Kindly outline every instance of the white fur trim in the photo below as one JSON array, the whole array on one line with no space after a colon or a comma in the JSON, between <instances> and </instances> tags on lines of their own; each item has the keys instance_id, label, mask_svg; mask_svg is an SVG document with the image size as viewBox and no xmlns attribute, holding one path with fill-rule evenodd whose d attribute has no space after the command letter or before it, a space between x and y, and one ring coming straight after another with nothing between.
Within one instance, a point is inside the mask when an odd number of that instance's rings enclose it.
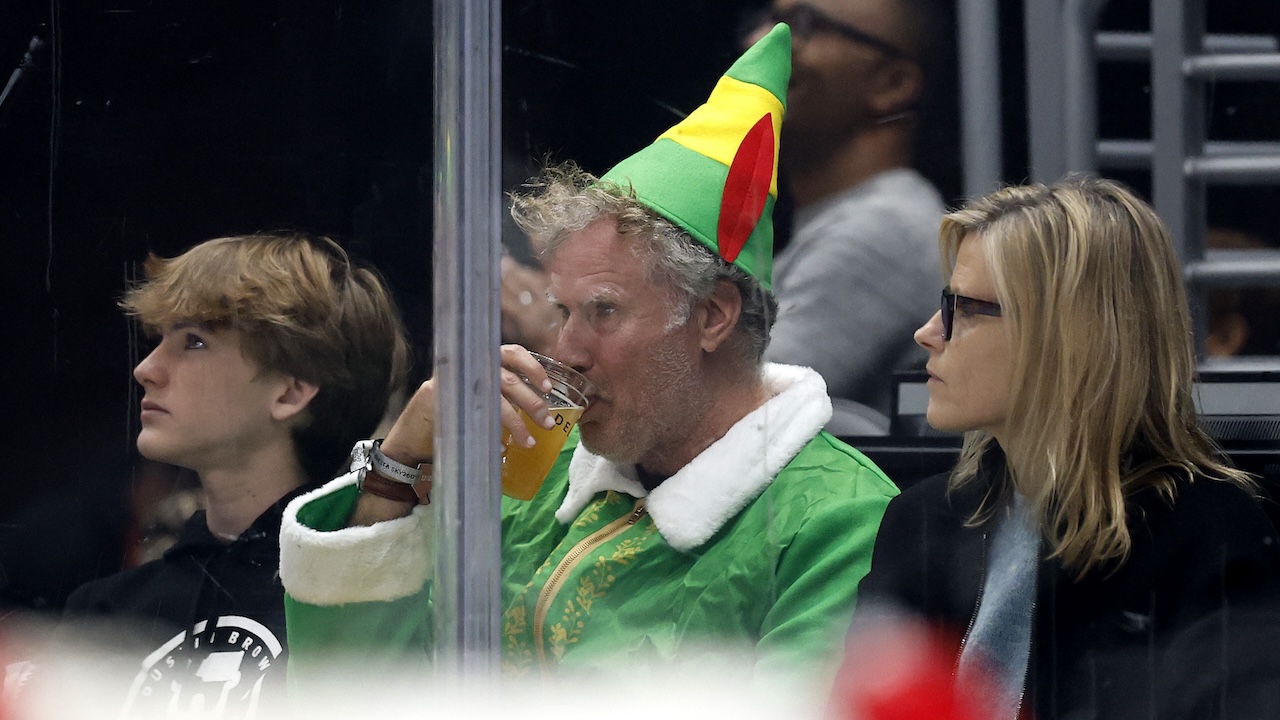
<instances>
[{"instance_id":1,"label":"white fur trim","mask_svg":"<svg viewBox=\"0 0 1280 720\"><path fill-rule=\"evenodd\" d=\"M285 508L281 532L280 575L285 588L295 599L315 605L336 605L355 602L395 600L418 592L431 575L433 556L429 541L434 514L429 506L416 506L409 516L368 526L351 527L329 532L318 531L301 524L297 518L298 511L304 504L355 483L356 475L353 471L293 500Z\"/></svg>"},{"instance_id":2,"label":"white fur trim","mask_svg":"<svg viewBox=\"0 0 1280 720\"><path fill-rule=\"evenodd\" d=\"M810 368L769 363L765 367L765 386L770 399L730 428L728 432L649 494L646 508L664 539L676 550L689 551L703 544L761 493L776 476L829 421L833 411L823 378ZM555 517L562 523L570 523L597 492L610 489L640 498L647 495L630 465L617 465L592 453L580 444L571 459L569 490Z\"/></svg>"},{"instance_id":3,"label":"white fur trim","mask_svg":"<svg viewBox=\"0 0 1280 720\"><path fill-rule=\"evenodd\" d=\"M637 478L634 465L617 465L592 453L579 443L575 449L569 468L570 481L567 494L556 514L556 519L563 524L571 523L597 493L607 490L614 490L637 498L647 496L647 491Z\"/></svg>"}]
</instances>

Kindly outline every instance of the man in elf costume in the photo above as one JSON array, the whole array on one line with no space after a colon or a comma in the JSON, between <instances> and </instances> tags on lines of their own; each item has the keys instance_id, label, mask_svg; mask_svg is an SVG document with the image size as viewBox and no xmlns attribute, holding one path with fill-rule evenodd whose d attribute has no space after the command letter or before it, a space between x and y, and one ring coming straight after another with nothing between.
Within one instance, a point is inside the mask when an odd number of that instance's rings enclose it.
<instances>
[{"instance_id":1,"label":"man in elf costume","mask_svg":"<svg viewBox=\"0 0 1280 720\"><path fill-rule=\"evenodd\" d=\"M550 295L565 317L554 355L584 373L594 386L589 406L537 495L530 502L504 498L502 533L503 664L508 673L687 661L713 649L748 648L757 674L819 663L838 650L884 509L897 489L866 457L821 430L833 411L822 378L811 369L762 363L775 306L769 287L778 136L790 67L790 31L780 24L736 61L702 108L599 179L571 166L553 168L513 201L512 214L540 251L551 278ZM286 512L282 565L294 669L302 672L339 651L361 660L409 650L420 652L431 643L428 527L433 510L414 502L415 465L431 461L435 384L423 383L385 439L372 447L364 466L293 503ZM530 437L513 409L520 406L537 422L550 420L546 406L516 375L542 383L545 372L522 347L502 347L502 422L518 443Z\"/></svg>"}]
</instances>

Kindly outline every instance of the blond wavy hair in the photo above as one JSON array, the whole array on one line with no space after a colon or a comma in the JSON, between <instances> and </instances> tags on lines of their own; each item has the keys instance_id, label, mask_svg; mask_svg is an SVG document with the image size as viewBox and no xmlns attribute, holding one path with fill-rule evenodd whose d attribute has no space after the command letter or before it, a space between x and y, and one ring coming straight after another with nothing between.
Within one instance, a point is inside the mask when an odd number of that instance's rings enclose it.
<instances>
[{"instance_id":1,"label":"blond wavy hair","mask_svg":"<svg viewBox=\"0 0 1280 720\"><path fill-rule=\"evenodd\" d=\"M1178 260L1166 228L1151 207L1118 182L1090 177L1071 177L1053 184L1003 188L945 216L939 234L945 275L950 275L961 242L971 235L981 235L1015 358L1007 426L1013 430L1004 440L1007 469L970 522L979 524L1014 488L1029 500L1054 556L1078 576L1110 562L1122 563L1132 547L1124 499L1138 490L1153 486L1172 503L1178 480L1202 477L1254 487L1248 475L1217 460L1214 443L1198 428L1192 396L1195 363L1187 300ZM968 433L950 485L953 489L975 479L982 456L995 449L995 439L983 432Z\"/></svg>"},{"instance_id":2,"label":"blond wavy hair","mask_svg":"<svg viewBox=\"0 0 1280 720\"><path fill-rule=\"evenodd\" d=\"M378 271L356 265L341 246L329 238L295 233L223 237L200 243L177 257L166 259L152 255L144 265L145 280L129 288L120 303L125 313L138 319L149 332L169 324L190 323L239 330L243 352L261 371L282 373L319 385L319 391L307 407L304 420L293 428L295 451L308 476L316 482L334 477L354 442L371 434L387 409L390 396L404 385L411 352L400 314Z\"/></svg>"}]
</instances>

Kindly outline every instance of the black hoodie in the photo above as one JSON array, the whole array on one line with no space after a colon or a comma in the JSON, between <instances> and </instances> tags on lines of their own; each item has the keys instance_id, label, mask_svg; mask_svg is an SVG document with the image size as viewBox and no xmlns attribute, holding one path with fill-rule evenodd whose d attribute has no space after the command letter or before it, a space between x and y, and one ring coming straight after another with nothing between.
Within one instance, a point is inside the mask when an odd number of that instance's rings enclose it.
<instances>
[{"instance_id":1,"label":"black hoodie","mask_svg":"<svg viewBox=\"0 0 1280 720\"><path fill-rule=\"evenodd\" d=\"M251 717L259 703L283 694L286 650L283 587L279 578L279 532L285 504L315 486L306 486L287 494L255 520L249 528L231 543L222 542L209 531L203 510L188 519L177 542L159 559L80 586L69 598L64 615L63 633L73 632L78 639L122 662L137 663L138 672L125 700L126 715L154 707L160 709L216 711L224 717Z\"/></svg>"}]
</instances>

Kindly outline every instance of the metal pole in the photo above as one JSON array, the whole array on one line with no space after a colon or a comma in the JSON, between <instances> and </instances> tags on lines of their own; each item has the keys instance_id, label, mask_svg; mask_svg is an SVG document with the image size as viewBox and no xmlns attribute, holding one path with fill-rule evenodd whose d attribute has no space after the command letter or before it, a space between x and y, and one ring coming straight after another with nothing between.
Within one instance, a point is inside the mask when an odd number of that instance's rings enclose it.
<instances>
[{"instance_id":1,"label":"metal pole","mask_svg":"<svg viewBox=\"0 0 1280 720\"><path fill-rule=\"evenodd\" d=\"M1150 34L1134 32L1098 32L1096 36L1095 50L1099 61L1149 62L1151 57L1152 42ZM1274 53L1280 51L1280 43L1275 36L1265 35L1239 35L1209 34L1204 37L1203 51L1207 53L1223 54L1232 53Z\"/></svg>"},{"instance_id":2,"label":"metal pole","mask_svg":"<svg viewBox=\"0 0 1280 720\"><path fill-rule=\"evenodd\" d=\"M1202 78L1212 81L1244 80L1242 81L1280 80L1280 53L1256 53L1254 54L1237 54L1199 55L1187 58L1184 62L1184 69L1189 77Z\"/></svg>"},{"instance_id":3,"label":"metal pole","mask_svg":"<svg viewBox=\"0 0 1280 720\"><path fill-rule=\"evenodd\" d=\"M1153 150L1152 161L1153 205L1168 226L1184 268L1204 259L1205 211L1205 186L1200 179L1188 177L1186 159L1201 152L1206 138L1203 84L1186 77L1183 60L1200 52L1204 33L1204 10L1202 0L1171 2L1151 0L1152 56L1151 61ZM1190 296L1198 357L1203 357L1207 323L1204 292L1193 285Z\"/></svg>"},{"instance_id":4,"label":"metal pole","mask_svg":"<svg viewBox=\"0 0 1280 720\"><path fill-rule=\"evenodd\" d=\"M1095 149L1098 135L1097 104L1097 66L1094 36L1098 15L1107 0L1067 0L1063 12L1064 87L1065 165L1067 171L1090 172L1096 169Z\"/></svg>"},{"instance_id":5,"label":"metal pole","mask_svg":"<svg viewBox=\"0 0 1280 720\"><path fill-rule=\"evenodd\" d=\"M461 676L463 683L488 683L499 673L500 507L497 404L499 355L500 118L501 0L435 0L435 139L434 266L435 376L438 380L434 498L439 516L433 598L436 625L435 664L443 674Z\"/></svg>"},{"instance_id":6,"label":"metal pole","mask_svg":"<svg viewBox=\"0 0 1280 720\"><path fill-rule=\"evenodd\" d=\"M1280 183L1280 154L1269 156L1201 157L1192 157L1187 159L1184 165L1187 174L1191 179L1219 184L1247 185Z\"/></svg>"},{"instance_id":7,"label":"metal pole","mask_svg":"<svg viewBox=\"0 0 1280 720\"><path fill-rule=\"evenodd\" d=\"M998 188L1003 176L999 25L997 1L993 0L962 0L958 8L961 99L961 118L964 178L964 192L971 197L981 196Z\"/></svg>"},{"instance_id":8,"label":"metal pole","mask_svg":"<svg viewBox=\"0 0 1280 720\"><path fill-rule=\"evenodd\" d=\"M1189 264L1184 269L1184 276L1199 287L1225 287L1244 288L1254 286L1280 286L1280 250L1241 249L1237 250L1206 250L1206 260Z\"/></svg>"},{"instance_id":9,"label":"metal pole","mask_svg":"<svg viewBox=\"0 0 1280 720\"><path fill-rule=\"evenodd\" d=\"M1041 181L1054 181L1066 173L1065 136L1063 117L1063 101L1064 85L1062 69L1063 43L1061 27L1061 0L1024 0L1024 20L1025 28L1030 170L1033 179Z\"/></svg>"},{"instance_id":10,"label":"metal pole","mask_svg":"<svg viewBox=\"0 0 1280 720\"><path fill-rule=\"evenodd\" d=\"M1153 150L1151 141L1145 140L1112 140L1099 140L1097 147L1097 158L1100 166L1116 169L1150 169ZM1209 158L1254 156L1266 158L1280 158L1280 142L1268 141L1208 141L1204 144L1202 156ZM1194 175L1196 170L1192 167L1190 171Z\"/></svg>"}]
</instances>

